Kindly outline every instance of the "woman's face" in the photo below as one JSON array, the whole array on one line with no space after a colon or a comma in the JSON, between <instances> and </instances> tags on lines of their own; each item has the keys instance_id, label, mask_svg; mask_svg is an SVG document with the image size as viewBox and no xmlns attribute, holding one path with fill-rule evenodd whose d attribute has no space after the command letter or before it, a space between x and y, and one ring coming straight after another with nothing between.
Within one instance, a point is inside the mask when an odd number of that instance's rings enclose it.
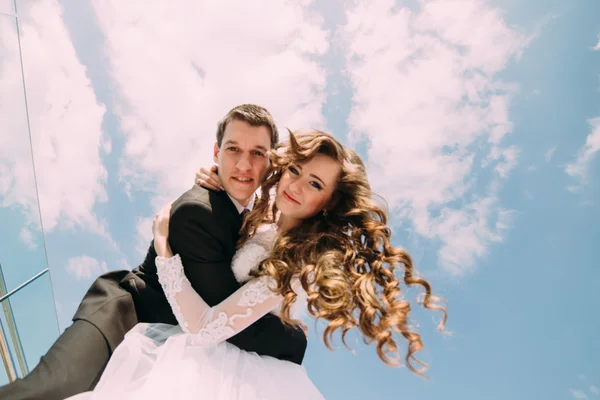
<instances>
[{"instance_id":1,"label":"woman's face","mask_svg":"<svg viewBox=\"0 0 600 400\"><path fill-rule=\"evenodd\" d=\"M335 191L338 178L341 172L341 166L336 160L328 156L317 153L311 160L305 163L291 164L283 173L278 185L275 199L277 207L286 218L301 220L309 218L320 212L326 207Z\"/></svg>"}]
</instances>

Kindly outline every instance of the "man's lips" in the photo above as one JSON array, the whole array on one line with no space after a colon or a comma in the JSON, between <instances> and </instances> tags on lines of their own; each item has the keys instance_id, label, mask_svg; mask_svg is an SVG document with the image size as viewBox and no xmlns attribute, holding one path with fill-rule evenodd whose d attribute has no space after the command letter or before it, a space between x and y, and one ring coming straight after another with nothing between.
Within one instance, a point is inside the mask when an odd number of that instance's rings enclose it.
<instances>
[{"instance_id":1,"label":"man's lips","mask_svg":"<svg viewBox=\"0 0 600 400\"><path fill-rule=\"evenodd\" d=\"M253 180L252 178L248 177L232 177L232 179L239 183L244 184L248 184L252 182Z\"/></svg>"},{"instance_id":2,"label":"man's lips","mask_svg":"<svg viewBox=\"0 0 600 400\"><path fill-rule=\"evenodd\" d=\"M292 202L299 204L300 204L296 199L291 196L285 191L283 193L285 198Z\"/></svg>"}]
</instances>

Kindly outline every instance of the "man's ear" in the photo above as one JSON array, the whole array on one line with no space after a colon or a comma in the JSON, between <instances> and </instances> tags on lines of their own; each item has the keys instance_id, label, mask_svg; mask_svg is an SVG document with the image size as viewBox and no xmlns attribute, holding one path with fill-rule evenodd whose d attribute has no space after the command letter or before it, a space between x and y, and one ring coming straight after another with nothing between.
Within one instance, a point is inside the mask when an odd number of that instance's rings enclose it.
<instances>
[{"instance_id":1,"label":"man's ear","mask_svg":"<svg viewBox=\"0 0 600 400\"><path fill-rule=\"evenodd\" d=\"M216 163L218 163L218 154L220 150L220 149L217 142L215 142L214 147L214 154L213 161Z\"/></svg>"}]
</instances>

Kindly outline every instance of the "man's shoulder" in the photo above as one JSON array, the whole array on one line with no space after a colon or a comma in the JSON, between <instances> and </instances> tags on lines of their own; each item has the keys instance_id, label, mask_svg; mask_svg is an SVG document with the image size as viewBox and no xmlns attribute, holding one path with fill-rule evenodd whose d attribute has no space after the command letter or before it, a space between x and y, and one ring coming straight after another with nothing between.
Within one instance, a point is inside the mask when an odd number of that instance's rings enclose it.
<instances>
[{"instance_id":1,"label":"man's shoulder","mask_svg":"<svg viewBox=\"0 0 600 400\"><path fill-rule=\"evenodd\" d=\"M211 219L214 218L221 219L229 214L236 215L234 211L235 207L225 192L217 192L208 190L198 185L194 185L193 187L184 193L173 203L171 213L172 215L180 210L184 210L192 211L196 214L201 215L205 218Z\"/></svg>"},{"instance_id":2,"label":"man's shoulder","mask_svg":"<svg viewBox=\"0 0 600 400\"><path fill-rule=\"evenodd\" d=\"M195 204L208 210L212 209L210 198L210 194L208 190L195 184L192 188L185 192L173 203L172 208L175 209L183 205L188 204Z\"/></svg>"}]
</instances>

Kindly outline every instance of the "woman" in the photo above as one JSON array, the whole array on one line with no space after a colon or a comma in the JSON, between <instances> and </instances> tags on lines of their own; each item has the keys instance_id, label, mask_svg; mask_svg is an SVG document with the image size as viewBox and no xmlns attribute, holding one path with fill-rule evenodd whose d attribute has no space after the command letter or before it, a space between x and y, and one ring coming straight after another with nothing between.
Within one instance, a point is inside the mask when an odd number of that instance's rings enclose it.
<instances>
[{"instance_id":1,"label":"woman","mask_svg":"<svg viewBox=\"0 0 600 400\"><path fill-rule=\"evenodd\" d=\"M319 399L323 397L310 381L302 367L292 363L243 351L225 341L269 312L277 313L286 324L295 325L307 312L330 323L323 334L327 346L335 331L342 330L342 339L350 328L358 327L367 342L375 342L379 356L387 364L396 364L397 344L392 332L399 332L408 341L407 366L414 372L421 374L414 364L421 364L413 355L423 347L419 335L408 328L409 303L400 299L399 283L393 269L402 263L405 285L421 285L425 290L424 307L443 312L442 327L446 317L446 311L434 302L428 282L413 276L412 260L404 251L391 247L385 212L373 202L364 167L359 157L327 134L313 131L295 135L291 133L289 143L281 145L271 155L271 171L262 188L260 198L243 223L239 248L231 264L237 280L246 284L216 307L209 307L193 289L184 274L180 257L171 253L168 243L169 206L163 208L154 221L153 229L159 279L179 324L175 327L158 324L140 324L130 331L115 352L94 392L79 395L74 398L130 399L135 398L277 399L284 398Z\"/></svg>"}]
</instances>

